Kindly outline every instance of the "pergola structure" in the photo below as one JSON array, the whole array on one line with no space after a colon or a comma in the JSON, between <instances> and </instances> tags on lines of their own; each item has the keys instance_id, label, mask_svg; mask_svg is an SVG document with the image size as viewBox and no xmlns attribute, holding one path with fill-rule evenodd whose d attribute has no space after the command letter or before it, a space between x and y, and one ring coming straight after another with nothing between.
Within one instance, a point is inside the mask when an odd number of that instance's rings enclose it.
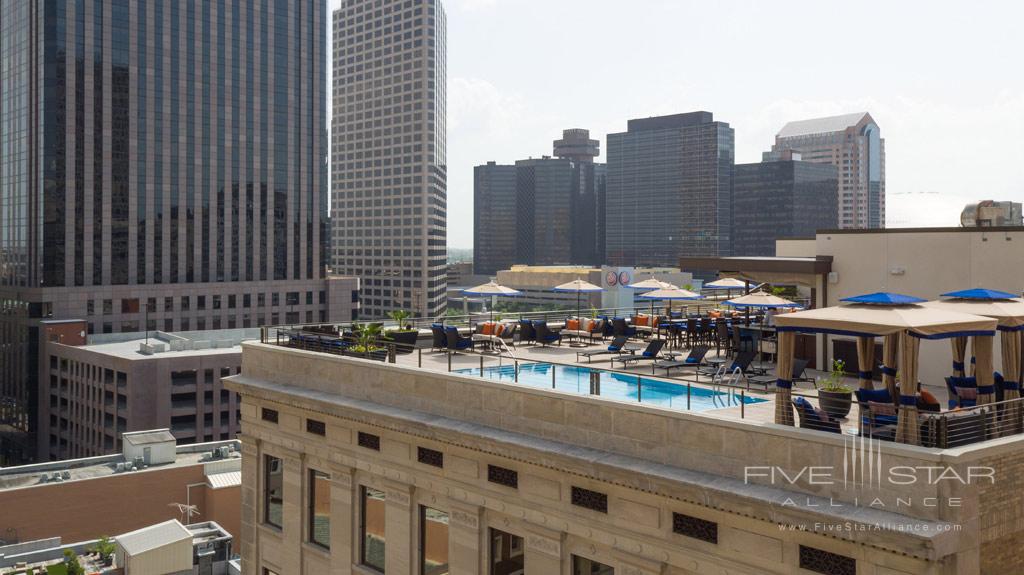
<instances>
[{"instance_id":1,"label":"pergola structure","mask_svg":"<svg viewBox=\"0 0 1024 575\"><path fill-rule=\"evenodd\" d=\"M884 337L883 353L887 370L895 377L892 361L898 354L901 379L896 441L911 444L920 444L920 433L917 421L918 363L920 339L941 339L961 337L975 337L978 385L992 385L992 340L998 323L991 318L926 306L919 303L854 303L780 315L775 320L778 327L778 352L775 423L794 426L793 408L791 401L793 350L796 332L821 333L858 337L858 360L861 382L870 386L870 370L873 359L869 358L875 337ZM919 300L896 294L872 294L862 299L850 298L856 301L876 301L891 302Z\"/></svg>"}]
</instances>

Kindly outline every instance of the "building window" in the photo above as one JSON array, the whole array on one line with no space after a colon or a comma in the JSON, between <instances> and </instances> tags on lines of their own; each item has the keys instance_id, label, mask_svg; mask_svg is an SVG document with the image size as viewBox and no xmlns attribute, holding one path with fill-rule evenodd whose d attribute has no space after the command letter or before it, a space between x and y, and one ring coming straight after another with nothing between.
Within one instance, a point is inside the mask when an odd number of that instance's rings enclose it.
<instances>
[{"instance_id":1,"label":"building window","mask_svg":"<svg viewBox=\"0 0 1024 575\"><path fill-rule=\"evenodd\" d=\"M309 485L309 538L311 542L327 549L330 549L330 530L331 508L330 476L317 470L310 470Z\"/></svg>"},{"instance_id":2,"label":"building window","mask_svg":"<svg viewBox=\"0 0 1024 575\"><path fill-rule=\"evenodd\" d=\"M361 500L360 531L361 542L360 557L361 564L384 573L385 553L385 493L368 487L362 487Z\"/></svg>"},{"instance_id":3,"label":"building window","mask_svg":"<svg viewBox=\"0 0 1024 575\"><path fill-rule=\"evenodd\" d=\"M359 446L369 449L379 451L380 449L380 438L379 436L363 432L358 432L357 440Z\"/></svg>"},{"instance_id":4,"label":"building window","mask_svg":"<svg viewBox=\"0 0 1024 575\"><path fill-rule=\"evenodd\" d=\"M310 433L322 436L326 436L326 430L325 423L321 421L310 419L306 419L306 429L308 433Z\"/></svg>"},{"instance_id":5,"label":"building window","mask_svg":"<svg viewBox=\"0 0 1024 575\"><path fill-rule=\"evenodd\" d=\"M420 523L421 533L420 539L421 575L445 575L449 574L448 560L449 538L449 517L447 513L425 506L420 506Z\"/></svg>"},{"instance_id":6,"label":"building window","mask_svg":"<svg viewBox=\"0 0 1024 575\"><path fill-rule=\"evenodd\" d=\"M572 575L614 575L614 568L583 557L572 555Z\"/></svg>"},{"instance_id":7,"label":"building window","mask_svg":"<svg viewBox=\"0 0 1024 575\"><path fill-rule=\"evenodd\" d=\"M281 529L282 525L283 501L283 463L281 459L266 454L264 461L264 523Z\"/></svg>"},{"instance_id":8,"label":"building window","mask_svg":"<svg viewBox=\"0 0 1024 575\"><path fill-rule=\"evenodd\" d=\"M418 447L418 455L417 453L418 462L427 465L443 468L443 453L439 451L423 447Z\"/></svg>"},{"instance_id":9,"label":"building window","mask_svg":"<svg viewBox=\"0 0 1024 575\"><path fill-rule=\"evenodd\" d=\"M571 487L571 504L603 513L608 513L607 497L606 494L575 486Z\"/></svg>"},{"instance_id":10,"label":"building window","mask_svg":"<svg viewBox=\"0 0 1024 575\"><path fill-rule=\"evenodd\" d=\"M279 414L276 410L265 408L261 408L261 420L273 423L278 423Z\"/></svg>"},{"instance_id":11,"label":"building window","mask_svg":"<svg viewBox=\"0 0 1024 575\"><path fill-rule=\"evenodd\" d=\"M523 538L518 536L495 529L490 529L490 558L489 575L520 575L525 572L525 560Z\"/></svg>"},{"instance_id":12,"label":"building window","mask_svg":"<svg viewBox=\"0 0 1024 575\"><path fill-rule=\"evenodd\" d=\"M494 465L488 465L488 481L513 488L518 488L518 475L516 471L498 466Z\"/></svg>"}]
</instances>

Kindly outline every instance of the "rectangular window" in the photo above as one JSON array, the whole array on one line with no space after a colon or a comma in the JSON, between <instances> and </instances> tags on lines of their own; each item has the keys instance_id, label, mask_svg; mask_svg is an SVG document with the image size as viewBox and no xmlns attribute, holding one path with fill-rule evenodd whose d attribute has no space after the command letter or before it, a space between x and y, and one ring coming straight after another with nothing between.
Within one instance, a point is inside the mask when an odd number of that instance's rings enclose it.
<instances>
[{"instance_id":1,"label":"rectangular window","mask_svg":"<svg viewBox=\"0 0 1024 575\"><path fill-rule=\"evenodd\" d=\"M361 546L360 553L360 563L384 573L385 545L385 493L368 487L362 487L361 500L360 529Z\"/></svg>"},{"instance_id":2,"label":"rectangular window","mask_svg":"<svg viewBox=\"0 0 1024 575\"><path fill-rule=\"evenodd\" d=\"M306 429L308 433L310 433L322 436L326 436L326 427L324 422L316 420L310 419L306 419Z\"/></svg>"},{"instance_id":3,"label":"rectangular window","mask_svg":"<svg viewBox=\"0 0 1024 575\"><path fill-rule=\"evenodd\" d=\"M276 410L265 408L261 408L261 420L273 423L278 423L279 414Z\"/></svg>"},{"instance_id":4,"label":"rectangular window","mask_svg":"<svg viewBox=\"0 0 1024 575\"><path fill-rule=\"evenodd\" d=\"M490 559L489 575L522 575L525 571L525 560L523 538L518 536L495 529L490 529Z\"/></svg>"},{"instance_id":5,"label":"rectangular window","mask_svg":"<svg viewBox=\"0 0 1024 575\"><path fill-rule=\"evenodd\" d=\"M330 530L331 508L330 476L317 470L310 470L309 483L309 538L311 542L327 549L330 549Z\"/></svg>"},{"instance_id":6,"label":"rectangular window","mask_svg":"<svg viewBox=\"0 0 1024 575\"><path fill-rule=\"evenodd\" d=\"M420 539L421 575L445 575L449 574L448 560L449 538L449 517L447 513L425 506L420 507L421 530Z\"/></svg>"},{"instance_id":7,"label":"rectangular window","mask_svg":"<svg viewBox=\"0 0 1024 575\"><path fill-rule=\"evenodd\" d=\"M282 528L283 498L283 460L266 454L264 461L264 523L278 528Z\"/></svg>"},{"instance_id":8,"label":"rectangular window","mask_svg":"<svg viewBox=\"0 0 1024 575\"><path fill-rule=\"evenodd\" d=\"M614 575L614 568L583 557L572 555L572 575Z\"/></svg>"}]
</instances>

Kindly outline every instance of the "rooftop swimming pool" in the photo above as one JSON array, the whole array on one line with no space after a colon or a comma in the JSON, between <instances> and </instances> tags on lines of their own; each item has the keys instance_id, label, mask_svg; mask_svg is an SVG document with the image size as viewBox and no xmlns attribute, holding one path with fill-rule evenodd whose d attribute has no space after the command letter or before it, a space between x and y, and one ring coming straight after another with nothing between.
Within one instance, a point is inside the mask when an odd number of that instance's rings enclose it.
<instances>
[{"instance_id":1,"label":"rooftop swimming pool","mask_svg":"<svg viewBox=\"0 0 1024 575\"><path fill-rule=\"evenodd\" d=\"M554 389L579 394L591 394L591 372L599 373L599 394L603 397L625 401L639 401L646 404L675 409L699 411L736 406L741 403L750 404L763 402L767 399L748 396L742 396L738 393L717 391L697 386L689 386L689 399L688 385L580 366L555 365L547 363L519 363L518 383L538 387L551 388L554 380ZM482 377L507 382L515 382L515 365L484 367ZM469 375L480 375L479 368L468 368L454 371Z\"/></svg>"}]
</instances>

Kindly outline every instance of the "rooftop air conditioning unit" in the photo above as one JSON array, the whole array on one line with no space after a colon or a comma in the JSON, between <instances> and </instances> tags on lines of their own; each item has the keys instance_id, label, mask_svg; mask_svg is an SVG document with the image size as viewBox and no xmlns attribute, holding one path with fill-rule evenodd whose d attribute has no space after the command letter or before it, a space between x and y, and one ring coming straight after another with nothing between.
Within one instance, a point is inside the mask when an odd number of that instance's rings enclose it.
<instances>
[{"instance_id":1,"label":"rooftop air conditioning unit","mask_svg":"<svg viewBox=\"0 0 1024 575\"><path fill-rule=\"evenodd\" d=\"M69 471L66 470L62 472L62 478L66 480L69 480L71 477L71 475Z\"/></svg>"},{"instance_id":2,"label":"rooftop air conditioning unit","mask_svg":"<svg viewBox=\"0 0 1024 575\"><path fill-rule=\"evenodd\" d=\"M118 462L116 466L116 471L117 473L121 473L125 471L125 463L123 462Z\"/></svg>"},{"instance_id":3,"label":"rooftop air conditioning unit","mask_svg":"<svg viewBox=\"0 0 1024 575\"><path fill-rule=\"evenodd\" d=\"M219 448L220 455L223 459L228 457L228 448L225 446L223 446Z\"/></svg>"}]
</instances>

